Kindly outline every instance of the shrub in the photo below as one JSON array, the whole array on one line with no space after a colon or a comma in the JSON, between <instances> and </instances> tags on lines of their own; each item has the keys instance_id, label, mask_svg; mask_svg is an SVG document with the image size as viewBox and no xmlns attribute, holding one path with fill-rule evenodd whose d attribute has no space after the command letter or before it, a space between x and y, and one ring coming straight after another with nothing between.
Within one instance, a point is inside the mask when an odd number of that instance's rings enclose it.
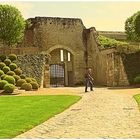
<instances>
[{"instance_id":1,"label":"shrub","mask_svg":"<svg viewBox=\"0 0 140 140\"><path fill-rule=\"evenodd\" d=\"M21 74L20 77L21 79L25 79L27 77L23 74Z\"/></svg>"},{"instance_id":2,"label":"shrub","mask_svg":"<svg viewBox=\"0 0 140 140\"><path fill-rule=\"evenodd\" d=\"M6 59L6 55L2 54L0 54L0 60L3 61Z\"/></svg>"},{"instance_id":3,"label":"shrub","mask_svg":"<svg viewBox=\"0 0 140 140\"><path fill-rule=\"evenodd\" d=\"M0 71L0 75L1 77L4 73L1 69Z\"/></svg>"},{"instance_id":4,"label":"shrub","mask_svg":"<svg viewBox=\"0 0 140 140\"><path fill-rule=\"evenodd\" d=\"M11 60L9 59L5 59L4 62L8 67L11 63Z\"/></svg>"},{"instance_id":5,"label":"shrub","mask_svg":"<svg viewBox=\"0 0 140 140\"><path fill-rule=\"evenodd\" d=\"M99 35L99 41L102 47L107 48L119 46L125 45L128 46L128 43L120 41L118 41L114 39L109 38L101 35Z\"/></svg>"},{"instance_id":6,"label":"shrub","mask_svg":"<svg viewBox=\"0 0 140 140\"><path fill-rule=\"evenodd\" d=\"M18 66L14 63L11 63L9 66L12 71L14 71L17 67Z\"/></svg>"},{"instance_id":7,"label":"shrub","mask_svg":"<svg viewBox=\"0 0 140 140\"><path fill-rule=\"evenodd\" d=\"M6 74L2 74L4 75L1 75L1 79L3 80L5 78Z\"/></svg>"},{"instance_id":8,"label":"shrub","mask_svg":"<svg viewBox=\"0 0 140 140\"><path fill-rule=\"evenodd\" d=\"M9 71L10 71L10 68L8 66L4 66L3 69L2 69L5 74Z\"/></svg>"},{"instance_id":9,"label":"shrub","mask_svg":"<svg viewBox=\"0 0 140 140\"><path fill-rule=\"evenodd\" d=\"M140 84L140 76L136 76L134 79L134 83L136 84Z\"/></svg>"},{"instance_id":10,"label":"shrub","mask_svg":"<svg viewBox=\"0 0 140 140\"><path fill-rule=\"evenodd\" d=\"M12 84L8 84L10 83L6 84L5 84L3 89L5 89L3 90L7 93L13 93L13 92L15 88L16 87Z\"/></svg>"},{"instance_id":11,"label":"shrub","mask_svg":"<svg viewBox=\"0 0 140 140\"><path fill-rule=\"evenodd\" d=\"M8 70L7 75L11 75L11 76L15 75L15 72L13 71L9 71Z\"/></svg>"},{"instance_id":12,"label":"shrub","mask_svg":"<svg viewBox=\"0 0 140 140\"><path fill-rule=\"evenodd\" d=\"M17 74L15 75L21 75L22 74L22 70L19 68L17 68L13 71Z\"/></svg>"},{"instance_id":13,"label":"shrub","mask_svg":"<svg viewBox=\"0 0 140 140\"><path fill-rule=\"evenodd\" d=\"M5 80L0 80L0 89L3 90L3 88L5 85L5 84L9 83Z\"/></svg>"},{"instance_id":14,"label":"shrub","mask_svg":"<svg viewBox=\"0 0 140 140\"><path fill-rule=\"evenodd\" d=\"M0 69L2 69L5 65L6 67L5 63L1 62L0 63Z\"/></svg>"},{"instance_id":15,"label":"shrub","mask_svg":"<svg viewBox=\"0 0 140 140\"><path fill-rule=\"evenodd\" d=\"M22 79L21 79L17 80L16 86L17 85L19 87L24 83L26 83L26 80Z\"/></svg>"},{"instance_id":16,"label":"shrub","mask_svg":"<svg viewBox=\"0 0 140 140\"><path fill-rule=\"evenodd\" d=\"M7 57L12 61L13 61L17 60L17 56L15 54L11 54Z\"/></svg>"},{"instance_id":17,"label":"shrub","mask_svg":"<svg viewBox=\"0 0 140 140\"><path fill-rule=\"evenodd\" d=\"M25 78L25 79L27 83L31 83L32 82L31 78Z\"/></svg>"},{"instance_id":18,"label":"shrub","mask_svg":"<svg viewBox=\"0 0 140 140\"><path fill-rule=\"evenodd\" d=\"M13 75L13 76L17 82L20 78L20 76L16 75Z\"/></svg>"},{"instance_id":19,"label":"shrub","mask_svg":"<svg viewBox=\"0 0 140 140\"><path fill-rule=\"evenodd\" d=\"M32 85L32 89L36 89L36 91L39 87L38 83L34 82L29 83Z\"/></svg>"},{"instance_id":20,"label":"shrub","mask_svg":"<svg viewBox=\"0 0 140 140\"><path fill-rule=\"evenodd\" d=\"M23 83L21 87L21 89L23 89L27 91L33 90L32 89L32 85L29 83Z\"/></svg>"},{"instance_id":21,"label":"shrub","mask_svg":"<svg viewBox=\"0 0 140 140\"><path fill-rule=\"evenodd\" d=\"M13 76L10 76L8 75L4 77L4 81L5 80L9 83L15 85L15 80Z\"/></svg>"},{"instance_id":22,"label":"shrub","mask_svg":"<svg viewBox=\"0 0 140 140\"><path fill-rule=\"evenodd\" d=\"M37 82L35 78L29 78L33 81L31 82Z\"/></svg>"}]
</instances>

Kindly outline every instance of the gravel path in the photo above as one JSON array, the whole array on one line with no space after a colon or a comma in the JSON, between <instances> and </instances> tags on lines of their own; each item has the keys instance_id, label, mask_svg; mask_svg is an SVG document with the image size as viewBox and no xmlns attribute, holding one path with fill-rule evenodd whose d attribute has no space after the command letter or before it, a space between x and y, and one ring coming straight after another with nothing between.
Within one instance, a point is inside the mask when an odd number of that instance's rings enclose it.
<instances>
[{"instance_id":1,"label":"gravel path","mask_svg":"<svg viewBox=\"0 0 140 140\"><path fill-rule=\"evenodd\" d=\"M80 93L78 94L82 95L82 99L78 102L62 113L57 115L56 116L26 132L16 137L17 138L140 138L140 114L136 101L133 99L132 94L128 94L128 93L133 91L138 92L138 90L140 94L140 89L136 90L131 89L125 90L110 90L106 88L98 88L93 92L84 93ZM80 90L82 91L80 87Z\"/></svg>"}]
</instances>

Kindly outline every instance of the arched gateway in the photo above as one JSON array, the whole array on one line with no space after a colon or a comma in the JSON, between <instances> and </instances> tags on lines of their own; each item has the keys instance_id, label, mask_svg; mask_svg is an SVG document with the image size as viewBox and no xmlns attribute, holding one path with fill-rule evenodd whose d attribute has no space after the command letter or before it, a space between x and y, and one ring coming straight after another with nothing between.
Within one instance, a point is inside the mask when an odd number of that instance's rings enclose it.
<instances>
[{"instance_id":1,"label":"arched gateway","mask_svg":"<svg viewBox=\"0 0 140 140\"><path fill-rule=\"evenodd\" d=\"M58 45L54 46L47 50L47 54L51 55L50 56L49 66L50 80L50 86L54 87L65 86L73 86L74 84L74 53L69 47L61 45Z\"/></svg>"}]
</instances>

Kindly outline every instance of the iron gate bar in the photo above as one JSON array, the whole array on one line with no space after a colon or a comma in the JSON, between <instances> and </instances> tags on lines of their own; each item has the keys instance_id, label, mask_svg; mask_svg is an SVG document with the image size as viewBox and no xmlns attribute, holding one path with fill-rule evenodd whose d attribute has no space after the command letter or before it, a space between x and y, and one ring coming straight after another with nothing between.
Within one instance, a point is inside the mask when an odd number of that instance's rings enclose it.
<instances>
[{"instance_id":1,"label":"iron gate bar","mask_svg":"<svg viewBox=\"0 0 140 140\"><path fill-rule=\"evenodd\" d=\"M54 87L63 86L64 86L64 79L65 75L64 70L64 64L50 64L50 85Z\"/></svg>"}]
</instances>

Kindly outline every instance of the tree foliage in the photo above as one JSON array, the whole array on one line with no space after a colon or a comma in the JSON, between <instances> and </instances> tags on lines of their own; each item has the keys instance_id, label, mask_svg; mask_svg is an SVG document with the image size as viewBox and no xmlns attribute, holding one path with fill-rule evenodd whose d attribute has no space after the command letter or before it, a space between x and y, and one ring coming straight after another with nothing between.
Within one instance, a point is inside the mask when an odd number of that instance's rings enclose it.
<instances>
[{"instance_id":1,"label":"tree foliage","mask_svg":"<svg viewBox=\"0 0 140 140\"><path fill-rule=\"evenodd\" d=\"M12 6L8 5L0 5L0 38L5 44L10 45L18 43L22 41L23 37L26 24L26 23L22 15L21 16L21 12L16 8Z\"/></svg>"},{"instance_id":2,"label":"tree foliage","mask_svg":"<svg viewBox=\"0 0 140 140\"><path fill-rule=\"evenodd\" d=\"M113 39L100 35L99 36L99 40L101 44L101 46L103 46L105 48L115 47L119 46L128 45L128 43L126 42L120 41L116 41L118 40Z\"/></svg>"},{"instance_id":3,"label":"tree foliage","mask_svg":"<svg viewBox=\"0 0 140 140\"><path fill-rule=\"evenodd\" d=\"M127 36L128 39L132 41L140 41L140 11L138 11L138 12L134 14L126 20L125 25L125 29Z\"/></svg>"}]
</instances>

